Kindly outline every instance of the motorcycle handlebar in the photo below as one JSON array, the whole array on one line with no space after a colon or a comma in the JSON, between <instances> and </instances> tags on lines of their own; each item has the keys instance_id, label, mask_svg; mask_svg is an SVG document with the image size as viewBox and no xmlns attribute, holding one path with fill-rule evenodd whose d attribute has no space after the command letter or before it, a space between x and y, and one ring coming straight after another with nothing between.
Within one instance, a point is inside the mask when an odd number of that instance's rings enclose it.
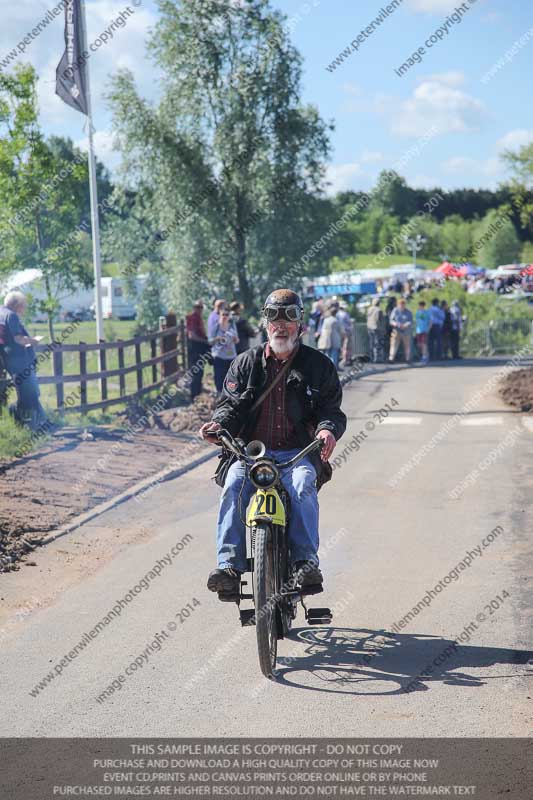
<instances>
[{"instance_id":1,"label":"motorcycle handlebar","mask_svg":"<svg viewBox=\"0 0 533 800\"><path fill-rule=\"evenodd\" d=\"M254 463L255 459L250 458L239 444L235 440L231 434L225 428L217 432L217 438L225 448L231 451L241 460L250 465ZM322 449L324 442L322 439L315 438L311 443L304 448L292 458L284 462L275 462L280 469L284 469L293 466L301 460L308 454L316 449Z\"/></svg>"}]
</instances>

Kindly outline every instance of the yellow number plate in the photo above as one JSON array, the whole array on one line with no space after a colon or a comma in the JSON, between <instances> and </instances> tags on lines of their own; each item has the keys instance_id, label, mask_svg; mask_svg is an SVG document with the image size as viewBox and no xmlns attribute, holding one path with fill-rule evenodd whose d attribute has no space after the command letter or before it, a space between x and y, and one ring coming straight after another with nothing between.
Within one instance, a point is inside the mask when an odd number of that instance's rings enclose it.
<instances>
[{"instance_id":1,"label":"yellow number plate","mask_svg":"<svg viewBox=\"0 0 533 800\"><path fill-rule=\"evenodd\" d=\"M285 525L286 521L285 510L278 493L274 488L269 490L257 490L251 502L247 518L247 524L251 526L257 517L269 517L273 523L279 525Z\"/></svg>"}]
</instances>

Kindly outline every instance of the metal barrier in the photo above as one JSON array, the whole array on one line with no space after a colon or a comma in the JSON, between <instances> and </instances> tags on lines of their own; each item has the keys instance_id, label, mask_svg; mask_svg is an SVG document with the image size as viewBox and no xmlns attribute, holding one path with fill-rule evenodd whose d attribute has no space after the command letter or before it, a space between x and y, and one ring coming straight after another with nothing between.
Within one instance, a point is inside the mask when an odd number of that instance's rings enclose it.
<instances>
[{"instance_id":1,"label":"metal barrier","mask_svg":"<svg viewBox=\"0 0 533 800\"><path fill-rule=\"evenodd\" d=\"M533 320L527 318L505 319L466 324L461 332L460 351L462 355L478 357L499 354L512 354L530 345L533 353ZM370 356L368 331L366 323L353 321L352 326L352 352L354 357L362 358ZM309 332L303 336L303 342L312 347L317 347L313 334Z\"/></svg>"},{"instance_id":2,"label":"metal barrier","mask_svg":"<svg viewBox=\"0 0 533 800\"><path fill-rule=\"evenodd\" d=\"M366 357L370 355L368 329L366 323L356 322L352 322L352 350L354 357Z\"/></svg>"},{"instance_id":3,"label":"metal barrier","mask_svg":"<svg viewBox=\"0 0 533 800\"><path fill-rule=\"evenodd\" d=\"M533 320L526 318L511 319L502 320L491 320L467 325L461 338L461 351L464 355L483 356L499 354L512 354L529 345L533 349Z\"/></svg>"}]
</instances>

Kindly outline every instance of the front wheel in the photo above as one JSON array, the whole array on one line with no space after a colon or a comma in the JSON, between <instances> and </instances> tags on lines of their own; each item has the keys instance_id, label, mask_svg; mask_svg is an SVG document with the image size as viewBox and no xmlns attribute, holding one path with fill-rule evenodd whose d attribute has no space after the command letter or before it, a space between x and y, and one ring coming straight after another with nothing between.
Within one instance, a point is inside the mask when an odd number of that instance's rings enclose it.
<instances>
[{"instance_id":1,"label":"front wheel","mask_svg":"<svg viewBox=\"0 0 533 800\"><path fill-rule=\"evenodd\" d=\"M262 673L269 679L273 679L277 654L277 631L276 610L277 606L273 530L269 525L260 525L256 527L255 536L254 570L255 574L254 589L256 629L259 660Z\"/></svg>"}]
</instances>

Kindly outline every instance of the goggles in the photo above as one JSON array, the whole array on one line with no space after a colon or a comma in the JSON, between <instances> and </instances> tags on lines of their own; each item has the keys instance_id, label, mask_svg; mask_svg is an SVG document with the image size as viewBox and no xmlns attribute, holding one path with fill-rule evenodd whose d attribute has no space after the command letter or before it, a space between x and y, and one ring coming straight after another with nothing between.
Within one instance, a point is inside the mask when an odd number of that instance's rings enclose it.
<instances>
[{"instance_id":1,"label":"goggles","mask_svg":"<svg viewBox=\"0 0 533 800\"><path fill-rule=\"evenodd\" d=\"M301 321L303 316L302 309L297 305L277 306L279 305L266 305L263 309L263 314L266 320L270 322L281 319L291 322Z\"/></svg>"}]
</instances>

